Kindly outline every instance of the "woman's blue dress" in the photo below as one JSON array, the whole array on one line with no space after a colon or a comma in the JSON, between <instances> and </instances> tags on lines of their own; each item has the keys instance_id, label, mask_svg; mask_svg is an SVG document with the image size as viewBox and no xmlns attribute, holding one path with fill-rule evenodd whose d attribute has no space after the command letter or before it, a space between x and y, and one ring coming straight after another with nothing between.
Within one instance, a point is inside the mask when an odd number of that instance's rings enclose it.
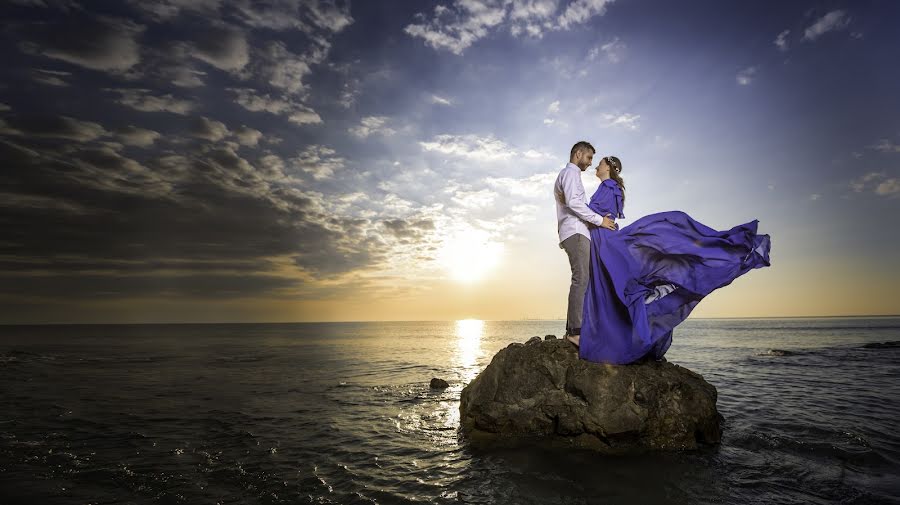
<instances>
[{"instance_id":1,"label":"woman's blue dress","mask_svg":"<svg viewBox=\"0 0 900 505\"><path fill-rule=\"evenodd\" d=\"M671 345L673 327L685 320L700 300L716 289L727 285L751 269L769 266L770 236L757 233L758 219L724 231L717 231L696 221L682 211L668 211L645 216L618 230L592 227L590 277L584 301L579 356L589 361L625 365L645 357L660 359ZM624 218L622 191L613 179L605 179L592 197L588 207L600 215Z\"/></svg>"}]
</instances>

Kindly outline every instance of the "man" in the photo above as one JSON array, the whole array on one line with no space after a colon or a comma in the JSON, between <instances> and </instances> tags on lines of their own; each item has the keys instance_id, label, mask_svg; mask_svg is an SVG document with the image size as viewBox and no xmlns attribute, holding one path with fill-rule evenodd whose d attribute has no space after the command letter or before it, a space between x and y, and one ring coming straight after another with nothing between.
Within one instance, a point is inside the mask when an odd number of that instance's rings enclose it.
<instances>
[{"instance_id":1,"label":"man","mask_svg":"<svg viewBox=\"0 0 900 505\"><path fill-rule=\"evenodd\" d=\"M583 303L589 277L590 257L590 234L586 223L615 230L615 223L613 219L595 213L587 205L585 192L581 179L581 173L591 165L595 149L589 142L581 141L572 146L569 162L560 172L554 184L560 248L565 250L569 260L572 276L568 299L566 330L565 338L578 346L581 327Z\"/></svg>"}]
</instances>

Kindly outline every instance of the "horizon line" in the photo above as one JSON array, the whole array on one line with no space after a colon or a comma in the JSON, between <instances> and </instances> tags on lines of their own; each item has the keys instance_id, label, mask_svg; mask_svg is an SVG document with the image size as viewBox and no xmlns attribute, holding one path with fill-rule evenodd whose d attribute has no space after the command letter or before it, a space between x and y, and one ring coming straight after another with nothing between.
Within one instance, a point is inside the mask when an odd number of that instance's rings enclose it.
<instances>
[{"instance_id":1,"label":"horizon line","mask_svg":"<svg viewBox=\"0 0 900 505\"><path fill-rule=\"evenodd\" d=\"M394 320L352 320L330 321L288 321L280 322L276 321L236 322L221 321L217 322L202 321L184 322L76 322L36 323L0 323L0 326L59 326L92 325L186 325L233 324L237 325L246 324L319 324L364 323L402 323L451 322L467 320L479 320L487 322L520 322L533 321L537 322L564 321L566 319L544 319L540 318L528 319L489 319L463 318L461 319L452 319ZM743 316L721 317L690 317L685 320L728 320L751 319L816 319L839 318L881 318L900 317L900 314L879 314L873 315L785 316Z\"/></svg>"}]
</instances>

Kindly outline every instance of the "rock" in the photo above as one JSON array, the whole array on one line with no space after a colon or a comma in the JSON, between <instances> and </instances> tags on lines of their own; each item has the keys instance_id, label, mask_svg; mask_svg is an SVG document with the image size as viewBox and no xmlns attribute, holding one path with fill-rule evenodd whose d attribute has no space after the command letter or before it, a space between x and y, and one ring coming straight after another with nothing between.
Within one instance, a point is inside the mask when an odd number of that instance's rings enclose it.
<instances>
[{"instance_id":1,"label":"rock","mask_svg":"<svg viewBox=\"0 0 900 505\"><path fill-rule=\"evenodd\" d=\"M593 449L605 453L641 452L648 450L670 450L693 449L720 442L722 417L716 410L717 390L698 374L672 363L651 361L621 366L600 364L579 359L576 347L563 340L552 339L526 345L514 343L499 351L485 369L462 390L460 402L461 433L475 446L509 446L524 442L553 447L576 447Z\"/></svg>"},{"instance_id":2,"label":"rock","mask_svg":"<svg viewBox=\"0 0 900 505\"><path fill-rule=\"evenodd\" d=\"M437 389L444 389L449 387L449 383L443 379L437 378L432 378L430 382L430 388Z\"/></svg>"},{"instance_id":3,"label":"rock","mask_svg":"<svg viewBox=\"0 0 900 505\"><path fill-rule=\"evenodd\" d=\"M539 336L535 336L526 341L525 345L532 345L541 343L542 341Z\"/></svg>"},{"instance_id":4,"label":"rock","mask_svg":"<svg viewBox=\"0 0 900 505\"><path fill-rule=\"evenodd\" d=\"M549 335L545 335L544 339L547 340L552 340L557 338L556 335L552 335L553 334Z\"/></svg>"}]
</instances>

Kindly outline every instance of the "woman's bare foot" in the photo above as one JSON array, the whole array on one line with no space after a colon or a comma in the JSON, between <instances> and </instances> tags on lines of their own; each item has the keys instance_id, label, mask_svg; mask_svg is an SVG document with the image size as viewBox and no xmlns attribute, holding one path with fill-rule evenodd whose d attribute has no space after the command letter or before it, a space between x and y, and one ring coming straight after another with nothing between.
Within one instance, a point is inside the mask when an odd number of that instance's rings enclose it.
<instances>
[{"instance_id":1,"label":"woman's bare foot","mask_svg":"<svg viewBox=\"0 0 900 505\"><path fill-rule=\"evenodd\" d=\"M564 338L568 341L572 343L577 347L579 346L580 339L580 335L576 335L566 334Z\"/></svg>"}]
</instances>

